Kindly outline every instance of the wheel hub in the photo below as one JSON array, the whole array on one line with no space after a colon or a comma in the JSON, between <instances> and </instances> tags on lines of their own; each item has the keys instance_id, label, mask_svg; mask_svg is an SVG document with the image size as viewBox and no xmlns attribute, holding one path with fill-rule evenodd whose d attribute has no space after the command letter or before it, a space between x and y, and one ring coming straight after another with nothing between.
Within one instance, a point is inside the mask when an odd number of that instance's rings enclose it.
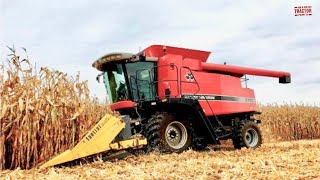
<instances>
[{"instance_id":1,"label":"wheel hub","mask_svg":"<svg viewBox=\"0 0 320 180\"><path fill-rule=\"evenodd\" d=\"M178 140L179 136L179 134L180 134L176 128L171 128L171 130L170 128L168 132L169 140L173 142L177 140Z\"/></svg>"},{"instance_id":2,"label":"wheel hub","mask_svg":"<svg viewBox=\"0 0 320 180\"><path fill-rule=\"evenodd\" d=\"M166 137L165 137L168 144L171 148L178 149L182 148L186 143L187 142L187 138L188 136L186 127L180 122L176 121L173 121L167 126L165 134Z\"/></svg>"},{"instance_id":3,"label":"wheel hub","mask_svg":"<svg viewBox=\"0 0 320 180\"><path fill-rule=\"evenodd\" d=\"M247 129L247 131L245 135L245 140L248 146L250 147L254 147L258 144L259 138L259 136L256 130L252 128L248 128L250 129Z\"/></svg>"}]
</instances>

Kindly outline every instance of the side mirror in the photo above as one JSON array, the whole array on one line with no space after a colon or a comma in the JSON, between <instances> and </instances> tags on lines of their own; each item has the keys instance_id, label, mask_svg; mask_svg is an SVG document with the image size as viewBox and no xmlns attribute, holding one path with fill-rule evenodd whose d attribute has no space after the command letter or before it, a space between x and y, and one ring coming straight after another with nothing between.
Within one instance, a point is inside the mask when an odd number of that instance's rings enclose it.
<instances>
[{"instance_id":1,"label":"side mirror","mask_svg":"<svg viewBox=\"0 0 320 180\"><path fill-rule=\"evenodd\" d=\"M96 78L96 80L99 84L100 82L100 77L104 74L102 73L100 74L98 74Z\"/></svg>"}]
</instances>

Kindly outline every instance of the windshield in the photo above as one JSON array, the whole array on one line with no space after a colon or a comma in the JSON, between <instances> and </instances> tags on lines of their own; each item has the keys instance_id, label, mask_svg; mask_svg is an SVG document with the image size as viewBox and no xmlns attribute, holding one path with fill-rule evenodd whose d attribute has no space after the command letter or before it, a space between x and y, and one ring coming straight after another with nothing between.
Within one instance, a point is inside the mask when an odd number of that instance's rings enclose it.
<instances>
[{"instance_id":1,"label":"windshield","mask_svg":"<svg viewBox=\"0 0 320 180\"><path fill-rule=\"evenodd\" d=\"M108 96L108 99L109 103L112 103L128 99L127 87L126 86L124 74L121 64L117 64L115 69L111 71L104 72L104 79L107 92Z\"/></svg>"}]
</instances>

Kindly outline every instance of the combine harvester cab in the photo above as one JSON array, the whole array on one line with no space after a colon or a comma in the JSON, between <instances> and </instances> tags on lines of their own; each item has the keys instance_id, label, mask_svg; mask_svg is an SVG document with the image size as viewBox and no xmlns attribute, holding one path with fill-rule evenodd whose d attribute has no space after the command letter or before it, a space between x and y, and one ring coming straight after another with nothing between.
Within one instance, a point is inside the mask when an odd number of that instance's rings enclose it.
<instances>
[{"instance_id":1,"label":"combine harvester cab","mask_svg":"<svg viewBox=\"0 0 320 180\"><path fill-rule=\"evenodd\" d=\"M259 114L256 109L256 101L253 89L242 86L243 77L247 75L262 76L278 78L280 83L291 83L291 74L286 72L236 66L216 64L206 62L211 52L159 45L153 45L136 54L126 53L110 53L103 56L94 62L92 66L101 72L97 77L98 82L102 75L108 96L111 110L119 112L122 118L108 114L72 149L65 152L46 163L41 167L48 167L110 150L117 150L129 148L136 148L146 145L148 152L158 148L162 152L181 152L189 148L198 149L204 149L209 144L220 144L220 140L232 139L234 147L238 149L243 147L250 148L258 148L262 142L261 132L258 126L260 120L255 119L254 114Z\"/></svg>"}]
</instances>

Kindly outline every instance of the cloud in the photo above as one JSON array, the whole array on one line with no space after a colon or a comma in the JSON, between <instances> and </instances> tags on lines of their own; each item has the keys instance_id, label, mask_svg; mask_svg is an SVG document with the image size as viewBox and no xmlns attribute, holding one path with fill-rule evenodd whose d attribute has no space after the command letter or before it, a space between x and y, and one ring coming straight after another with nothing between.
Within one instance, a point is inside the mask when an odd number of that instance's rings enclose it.
<instances>
[{"instance_id":1,"label":"cloud","mask_svg":"<svg viewBox=\"0 0 320 180\"><path fill-rule=\"evenodd\" d=\"M320 2L314 0L302 1L251 1L247 0L239 2L223 1L204 1L200 2L170 1L157 1L153 2L139 1L71 1L13 1L5 0L0 2L0 26L0 47L0 58L5 60L4 46L13 44L27 48L30 56L38 65L47 66L73 74L80 70L83 79L89 80L89 87L92 93L100 97L105 97L104 85L95 82L95 77L98 72L90 66L93 61L104 54L113 51L136 52L152 44L164 44L212 51L210 62L220 63L227 62L227 64L288 71L292 73L293 84L287 85L278 85L276 79L250 77L250 86L256 90L257 99L266 102L287 100L313 102L318 100L310 97L315 96L320 76L318 72L320 68L318 51L320 26L317 22L319 15L318 9ZM312 5L314 13L309 17L295 17L293 9L295 5Z\"/></svg>"}]
</instances>

